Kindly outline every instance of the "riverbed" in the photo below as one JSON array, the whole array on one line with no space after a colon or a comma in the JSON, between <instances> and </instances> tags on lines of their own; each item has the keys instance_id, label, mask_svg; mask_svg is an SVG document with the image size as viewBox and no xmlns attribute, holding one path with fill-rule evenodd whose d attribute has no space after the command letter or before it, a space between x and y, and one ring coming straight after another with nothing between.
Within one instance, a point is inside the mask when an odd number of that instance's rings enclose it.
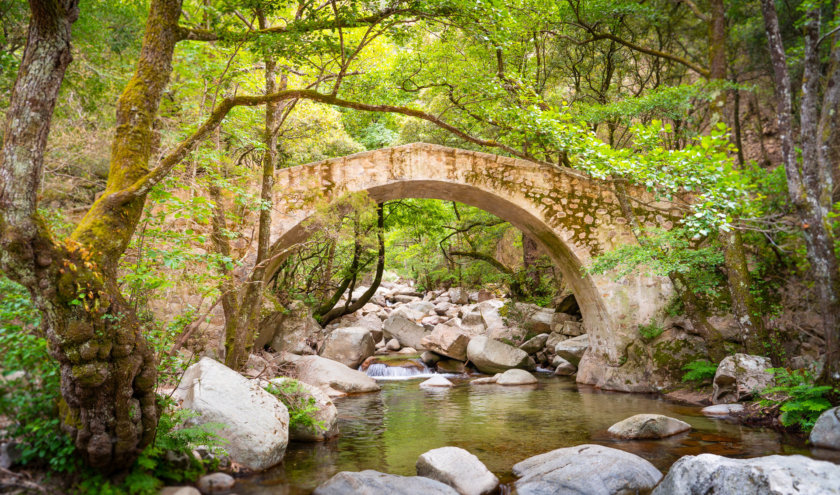
<instances>
[{"instance_id":1,"label":"riverbed","mask_svg":"<svg viewBox=\"0 0 840 495\"><path fill-rule=\"evenodd\" d=\"M664 473L680 456L711 453L733 457L751 457L774 454L811 454L803 439L768 429L747 427L726 420L703 417L699 408L670 403L652 395L605 392L576 384L572 378L539 373L539 383L533 386L509 387L494 385L470 385L465 377L452 377L455 388L435 390L419 388L422 379L382 381L381 392L336 399L341 435L336 439L322 444L290 444L283 463L273 469L239 480L236 491L241 495L287 495L309 494L313 489L339 471L359 471L369 469L400 475L415 475L415 463L419 455L431 449L444 446L458 446L474 454L505 483L513 481L511 466L525 458L559 448L588 443L595 443L632 452L648 460ZM680 419L692 425L692 431L666 439L651 441L620 441L610 437L605 430L614 423L638 413L659 413Z\"/></svg>"}]
</instances>

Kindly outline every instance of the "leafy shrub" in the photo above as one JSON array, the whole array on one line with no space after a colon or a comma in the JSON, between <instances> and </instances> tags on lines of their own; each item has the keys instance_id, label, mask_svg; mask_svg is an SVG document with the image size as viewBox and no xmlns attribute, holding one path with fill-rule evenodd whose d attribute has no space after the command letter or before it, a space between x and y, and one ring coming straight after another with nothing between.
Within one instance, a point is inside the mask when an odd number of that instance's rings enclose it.
<instances>
[{"instance_id":1,"label":"leafy shrub","mask_svg":"<svg viewBox=\"0 0 840 495\"><path fill-rule=\"evenodd\" d=\"M810 432L821 413L833 406L827 397L833 392L832 386L816 385L814 376L808 370L798 370L790 371L784 368L772 368L768 370L775 375L776 385L763 391L760 404L765 407L778 407L781 412L779 418L781 423L787 427L794 427L803 432Z\"/></svg>"},{"instance_id":2,"label":"leafy shrub","mask_svg":"<svg viewBox=\"0 0 840 495\"><path fill-rule=\"evenodd\" d=\"M681 369L687 372L684 373L681 379L682 382L697 382L704 383L712 380L717 370L718 365L707 360L697 360L686 364Z\"/></svg>"},{"instance_id":3,"label":"leafy shrub","mask_svg":"<svg viewBox=\"0 0 840 495\"><path fill-rule=\"evenodd\" d=\"M661 335L664 331L663 327L657 323L653 321L646 325L639 325L638 329L643 339L647 341L651 341Z\"/></svg>"},{"instance_id":4,"label":"leafy shrub","mask_svg":"<svg viewBox=\"0 0 840 495\"><path fill-rule=\"evenodd\" d=\"M288 409L290 420L289 429L295 429L300 428L315 431L326 431L326 426L324 422L316 420L315 417L318 411L316 400L310 393L306 391L299 381L288 378L279 383L270 383L266 390L277 397Z\"/></svg>"},{"instance_id":5,"label":"leafy shrub","mask_svg":"<svg viewBox=\"0 0 840 495\"><path fill-rule=\"evenodd\" d=\"M0 381L0 415L15 419L13 423L3 432L3 436L16 439L20 443L21 465L42 464L54 472L68 472L77 469L72 440L60 430L58 407L60 397L60 376L58 363L49 356L46 339L38 335L40 315L30 302L29 295L23 287L0 275L0 367L4 376Z\"/></svg>"}]
</instances>

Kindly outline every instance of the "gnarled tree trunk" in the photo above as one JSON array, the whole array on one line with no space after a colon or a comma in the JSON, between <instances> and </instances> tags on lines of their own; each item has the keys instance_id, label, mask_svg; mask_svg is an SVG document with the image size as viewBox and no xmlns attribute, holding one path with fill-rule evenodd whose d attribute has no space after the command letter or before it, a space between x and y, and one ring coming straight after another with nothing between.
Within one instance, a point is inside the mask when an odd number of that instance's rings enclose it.
<instances>
[{"instance_id":1,"label":"gnarled tree trunk","mask_svg":"<svg viewBox=\"0 0 840 495\"><path fill-rule=\"evenodd\" d=\"M179 35L180 0L152 0L137 70L118 102L116 131L111 152L111 166L106 192L92 207L68 241L61 243L53 239L37 213L36 194L43 174L43 152L58 91L70 58L70 26L79 15L76 0L31 0L32 15L26 49L8 111L0 177L3 183L0 192L0 266L6 274L28 288L36 307L41 311L50 349L61 365L62 427L71 434L81 457L90 465L107 472L129 467L154 436L157 418L154 389L157 368L132 308L124 301L116 282L117 263L134 233L146 195L125 194L123 190L147 173L154 142L152 125L171 70L172 55Z\"/></svg>"}]
</instances>

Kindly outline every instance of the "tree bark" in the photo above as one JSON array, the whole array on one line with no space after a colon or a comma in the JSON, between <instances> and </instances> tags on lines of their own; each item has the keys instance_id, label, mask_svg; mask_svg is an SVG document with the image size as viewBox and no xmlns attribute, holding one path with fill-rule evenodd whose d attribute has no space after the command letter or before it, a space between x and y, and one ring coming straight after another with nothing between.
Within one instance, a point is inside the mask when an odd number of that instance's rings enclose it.
<instances>
[{"instance_id":1,"label":"tree bark","mask_svg":"<svg viewBox=\"0 0 840 495\"><path fill-rule=\"evenodd\" d=\"M263 142L266 150L263 155L258 227L257 250L254 269L242 290L242 294L237 313L234 338L226 341L225 364L236 371L245 365L257 334L263 297L264 277L270 245L271 214L272 216L274 177L277 160L277 114L279 102L267 101L265 109L265 123L263 131ZM265 60L265 94L270 95L277 91L276 79L277 75L276 62L270 54ZM265 14L258 8L257 14L261 30L267 28L267 20Z\"/></svg>"},{"instance_id":2,"label":"tree bark","mask_svg":"<svg viewBox=\"0 0 840 495\"><path fill-rule=\"evenodd\" d=\"M33 302L42 314L42 325L50 342L50 351L60 364L62 401L60 405L62 428L72 436L79 455L90 465L107 472L129 466L152 439L157 417L154 389L156 373L153 356L142 335L139 323L131 307L123 298L113 276L101 262L98 244L86 245L72 239L61 243L53 239L37 212L37 192L43 173L43 153L59 88L70 59L71 26L79 14L76 0L32 0L28 40L7 114L0 174L0 267L9 276L29 289Z\"/></svg>"},{"instance_id":3,"label":"tree bark","mask_svg":"<svg viewBox=\"0 0 840 495\"><path fill-rule=\"evenodd\" d=\"M539 270L536 264L539 257L538 244L531 238L522 232L523 259L524 279L524 290L527 294L534 295L539 291L540 285L540 275Z\"/></svg>"},{"instance_id":4,"label":"tree bark","mask_svg":"<svg viewBox=\"0 0 840 495\"><path fill-rule=\"evenodd\" d=\"M831 208L833 173L832 150L838 135L836 114L840 109L840 74L838 47L833 44L825 95L820 103L819 92L822 78L819 51L820 10L816 7L805 14L804 35L805 44L802 95L800 102L800 119L801 163L797 160L795 150L790 78L774 0L762 0L762 9L774 73L774 85L778 104L777 113L789 198L798 215L804 238L816 297L816 309L821 318L822 330L826 345L826 361L819 381L834 385L840 383L840 303L840 276L828 214Z\"/></svg>"}]
</instances>

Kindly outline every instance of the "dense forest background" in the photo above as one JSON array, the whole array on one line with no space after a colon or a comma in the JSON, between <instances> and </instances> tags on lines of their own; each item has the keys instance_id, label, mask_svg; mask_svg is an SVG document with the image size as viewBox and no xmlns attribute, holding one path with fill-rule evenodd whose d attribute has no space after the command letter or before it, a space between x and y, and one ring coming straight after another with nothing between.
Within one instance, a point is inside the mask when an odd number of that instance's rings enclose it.
<instances>
[{"instance_id":1,"label":"dense forest background","mask_svg":"<svg viewBox=\"0 0 840 495\"><path fill-rule=\"evenodd\" d=\"M50 320L87 321L78 311L99 312L101 294L108 293L148 342L148 374L163 383L175 381L194 354L213 348L232 367L243 367L264 307L301 299L324 325L341 316L346 295L385 277L412 279L420 289L463 287L490 290L544 306L558 305L570 292L545 252L510 224L478 209L455 202L406 200L377 205L364 196L320 208L309 239L286 258L281 270L262 286L273 172L277 169L417 141L495 153L580 170L609 181L619 195L630 182L684 206L684 223L670 232L636 226L638 245L603 254L587 270L617 275L639 270L670 277L678 291L666 317L689 319L708 343L712 360L741 350L770 356L776 366L808 370L806 383L838 384L838 238L840 203L837 126L839 7L835 1L607 0L501 1L422 0L409 2L206 0L193 1L89 0L78 5L78 20L72 23L72 55L56 97L32 212L58 247L54 257L80 266L75 297L44 298L5 240L1 302L4 331L0 339L3 370L25 369L41 374L0 397L0 410L20 420L9 432L32 439L26 462L45 462L55 471L74 471L73 444L57 435L60 382L85 382L73 365L64 329ZM24 0L0 0L0 95L0 114L11 121L19 109L14 86L24 80L31 10ZM82 442L87 464L127 467L137 456L100 459ZM131 201L109 208L108 198L137 184ZM104 340L117 338L125 321L103 323ZM169 37L173 46L154 52L155 39ZM244 259L255 246L259 254L255 266ZM151 425L134 442L149 444ZM13 175L3 175L7 199ZM172 62L154 62L169 49ZM629 223L635 221L632 204L625 210ZM175 28L164 15L175 8ZM56 2L71 12L75 2ZM69 401L85 411L85 400ZM3 229L13 231L10 214Z\"/></svg>"}]
</instances>

